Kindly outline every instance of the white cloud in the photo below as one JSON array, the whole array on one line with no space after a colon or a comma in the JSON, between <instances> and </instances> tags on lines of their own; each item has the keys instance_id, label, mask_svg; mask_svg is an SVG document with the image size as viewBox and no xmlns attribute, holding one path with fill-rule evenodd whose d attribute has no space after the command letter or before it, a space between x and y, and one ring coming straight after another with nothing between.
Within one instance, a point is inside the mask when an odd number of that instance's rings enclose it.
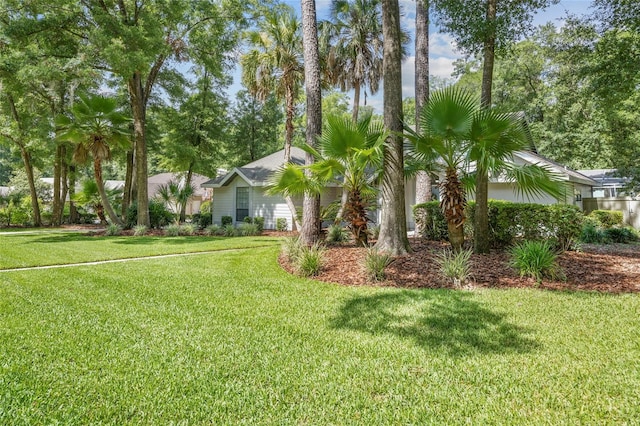
<instances>
[{"instance_id":1,"label":"white cloud","mask_svg":"<svg viewBox=\"0 0 640 426\"><path fill-rule=\"evenodd\" d=\"M451 36L447 34L437 33L431 33L429 36L429 44L430 56L436 57L443 56L450 58L457 58L461 56L459 52L456 51L457 47L455 40Z\"/></svg>"}]
</instances>

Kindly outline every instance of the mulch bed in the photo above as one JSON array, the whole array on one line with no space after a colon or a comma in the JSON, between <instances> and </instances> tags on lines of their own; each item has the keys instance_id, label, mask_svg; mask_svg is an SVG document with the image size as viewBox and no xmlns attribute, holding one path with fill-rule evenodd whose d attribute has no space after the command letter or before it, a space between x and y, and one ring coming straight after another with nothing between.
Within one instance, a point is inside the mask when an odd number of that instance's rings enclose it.
<instances>
[{"instance_id":1,"label":"mulch bed","mask_svg":"<svg viewBox=\"0 0 640 426\"><path fill-rule=\"evenodd\" d=\"M566 276L566 280L552 280L546 279L539 285L532 278L523 278L508 266L508 256L506 252L494 251L488 255L472 255L472 279L468 287L503 288L514 288L535 287L552 290L579 291L593 291L613 293L640 292L640 244L611 244L609 245L584 245L579 252L566 252L559 256L558 262ZM435 255L450 246L443 242L421 241L414 240L411 245L413 252L395 259L386 270L387 279L383 282L374 284L367 281L362 271L365 249L351 245L333 246L327 248L325 265L317 280L352 286L372 285L408 288L454 288L453 284L441 276L435 263ZM292 267L281 256L280 265L291 273Z\"/></svg>"}]
</instances>

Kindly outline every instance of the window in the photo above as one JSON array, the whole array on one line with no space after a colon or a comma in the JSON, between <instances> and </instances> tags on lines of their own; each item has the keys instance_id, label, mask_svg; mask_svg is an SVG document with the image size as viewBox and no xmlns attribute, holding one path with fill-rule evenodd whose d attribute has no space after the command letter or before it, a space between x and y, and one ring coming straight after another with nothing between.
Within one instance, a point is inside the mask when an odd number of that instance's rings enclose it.
<instances>
[{"instance_id":1,"label":"window","mask_svg":"<svg viewBox=\"0 0 640 426\"><path fill-rule=\"evenodd\" d=\"M249 187L236 187L236 221L243 221L245 217L249 216Z\"/></svg>"}]
</instances>

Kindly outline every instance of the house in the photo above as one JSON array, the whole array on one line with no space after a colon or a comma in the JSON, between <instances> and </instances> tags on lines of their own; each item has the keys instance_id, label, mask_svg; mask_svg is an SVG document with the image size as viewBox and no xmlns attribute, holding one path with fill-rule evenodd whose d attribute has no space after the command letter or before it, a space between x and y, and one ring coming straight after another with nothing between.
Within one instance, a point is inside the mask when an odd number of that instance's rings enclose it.
<instances>
[{"instance_id":1,"label":"house","mask_svg":"<svg viewBox=\"0 0 640 426\"><path fill-rule=\"evenodd\" d=\"M583 209L582 199L591 197L592 188L598 184L593 179L567 167L546 158L532 151L518 151L513 154L512 161L515 165L537 165L546 167L558 176L566 185L565 199L558 200L550 195L545 194L528 198L524 195L518 193L514 184L506 180L504 176L490 176L488 188L488 199L502 200L514 202L545 204L558 204L556 203L575 205ZM405 184L405 198L407 217L407 229L414 229L415 223L412 212L412 207L415 203L415 179L409 179ZM473 200L473 194L469 194L468 200ZM436 188L434 194L439 193Z\"/></svg>"},{"instance_id":2,"label":"house","mask_svg":"<svg viewBox=\"0 0 640 426\"><path fill-rule=\"evenodd\" d=\"M592 198L604 198L617 197L625 195L623 189L625 185L629 182L629 178L622 177L617 175L617 169L595 169L593 170L579 170L578 172L594 180L597 184L593 187Z\"/></svg>"},{"instance_id":3,"label":"house","mask_svg":"<svg viewBox=\"0 0 640 426\"><path fill-rule=\"evenodd\" d=\"M270 175L284 164L284 149L274 153L243 166L234 168L226 174L202 184L202 188L209 188L213 189L212 200L212 219L214 224L221 224L223 216L231 216L235 224L242 222L245 217L263 217L265 220L264 229L275 229L277 218L286 218L288 229L292 229L293 217L283 197L278 195L269 195L265 193ZM337 186L330 186L321 196L321 205L325 206L341 197L341 188ZM291 147L291 163L304 165L305 153L301 148ZM302 204L301 197L295 197L294 202L299 211Z\"/></svg>"},{"instance_id":4,"label":"house","mask_svg":"<svg viewBox=\"0 0 640 426\"><path fill-rule=\"evenodd\" d=\"M186 206L186 215L192 215L200 212L200 207L203 202L211 199L211 189L201 187L204 183L210 180L210 178L199 174L193 173L191 183L194 189L194 193L189 199ZM186 173L161 173L148 177L148 195L149 199L155 198L159 197L159 192L161 187L166 185L171 181L177 182L181 187L184 185Z\"/></svg>"},{"instance_id":5,"label":"house","mask_svg":"<svg viewBox=\"0 0 640 426\"><path fill-rule=\"evenodd\" d=\"M246 216L252 217L261 216L265 218L265 229L275 229L276 218L285 218L290 230L292 225L291 214L282 196L265 194L265 188L272 173L283 164L283 150L233 170L226 174L204 183L203 187L213 189L213 223L221 224L222 216L231 216L235 223L241 222ZM591 197L591 188L597 184L594 180L529 150L514 153L513 162L520 165L535 164L546 166L558 175L567 185L566 197L562 200L557 200L549 195L545 195L529 198L517 193L514 184L506 181L503 176L494 176L490 178L489 189L489 198L517 202L528 202L544 204L566 203L576 205L582 209L582 198ZM407 229L412 230L415 226L412 210L415 200L415 178L405 180L405 205L407 221ZM341 188L337 186L327 187L321 198L321 205L325 206L341 197ZM296 164L304 164L304 151L292 146L292 162ZM302 204L300 198L293 201L298 207Z\"/></svg>"}]
</instances>

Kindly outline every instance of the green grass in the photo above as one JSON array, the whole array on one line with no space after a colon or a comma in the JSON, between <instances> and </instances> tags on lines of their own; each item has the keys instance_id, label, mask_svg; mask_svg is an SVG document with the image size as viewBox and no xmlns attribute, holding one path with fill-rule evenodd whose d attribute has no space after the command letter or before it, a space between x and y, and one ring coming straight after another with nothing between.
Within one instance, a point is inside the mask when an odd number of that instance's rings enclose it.
<instances>
[{"instance_id":1,"label":"green grass","mask_svg":"<svg viewBox=\"0 0 640 426\"><path fill-rule=\"evenodd\" d=\"M278 246L184 257L50 270L0 272L0 424L304 424L634 424L640 416L640 298L636 295L609 295L528 290L489 290L467 291L347 288L289 276L277 266ZM106 242L95 240L95 249Z\"/></svg>"},{"instance_id":2,"label":"green grass","mask_svg":"<svg viewBox=\"0 0 640 426\"><path fill-rule=\"evenodd\" d=\"M279 245L280 241L276 238L256 237L231 238L190 236L172 238L148 236L135 237L93 236L82 233L53 232L45 234L0 234L0 269L6 269L45 265L62 264L140 257L155 255L184 253L252 247L267 245Z\"/></svg>"}]
</instances>

